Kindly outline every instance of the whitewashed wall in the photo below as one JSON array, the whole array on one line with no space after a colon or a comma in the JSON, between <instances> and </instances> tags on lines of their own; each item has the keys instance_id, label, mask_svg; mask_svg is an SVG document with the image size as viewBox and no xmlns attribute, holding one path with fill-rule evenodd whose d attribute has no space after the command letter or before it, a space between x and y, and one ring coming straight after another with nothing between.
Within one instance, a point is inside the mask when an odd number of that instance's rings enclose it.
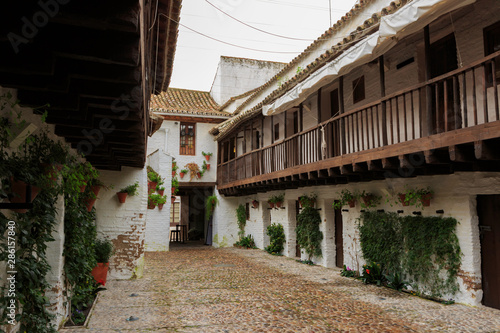
<instances>
[{"instance_id":1,"label":"whitewashed wall","mask_svg":"<svg viewBox=\"0 0 500 333\"><path fill-rule=\"evenodd\" d=\"M123 167L121 171L101 171L100 179L108 186L112 185L115 188L108 190L101 189L95 204L98 237L108 236L113 243L115 248L115 252L110 261L109 279L128 279L134 277L142 277L144 262L144 244L147 209L147 178L146 169ZM116 193L121 189L136 182L139 181L139 190L137 196L128 196L125 203L119 203Z\"/></svg>"},{"instance_id":2,"label":"whitewashed wall","mask_svg":"<svg viewBox=\"0 0 500 333\"><path fill-rule=\"evenodd\" d=\"M237 227L235 213L238 204L244 204L255 199L260 202L258 209L250 209L250 219L247 223L246 234L254 237L257 246L262 249L268 245L268 237L264 233L269 222L282 224L285 230L286 240L284 255L294 258L296 241L295 230L296 223L295 214L295 201L300 195L314 193L318 194L318 206L322 221L320 227L324 237L322 244L323 257L312 259L315 263L328 267L335 267L335 237L333 201L338 198L341 190L346 189L372 192L383 197L382 203L376 208L394 212L403 209L405 215L411 215L413 211L421 211L423 216L434 216L453 217L459 222L456 232L463 255L458 279L461 291L455 295L444 295L445 298L452 298L457 302L475 305L481 304L482 294L481 285L481 267L478 219L476 209L476 194L500 194L500 173L492 173L478 172L476 173L460 173L444 176L421 176L414 178L399 178L338 186L319 186L285 191L285 209L276 209L268 210L267 200L270 195L280 193L279 191L259 194L240 198L220 197L221 205L216 211L215 228L218 239L227 238L229 247L237 238ZM358 202L355 208L343 207L349 211L343 213L344 264L359 271L365 263L362 255L357 224L361 208ZM391 201L396 201L398 192L404 191L405 185L421 188L429 186L436 192L430 206L419 210L415 206L405 207L395 204L391 205L385 202L386 194L395 195ZM444 214L436 214L436 210L444 210ZM303 253L302 258L307 258ZM269 215L270 221L266 220Z\"/></svg>"},{"instance_id":3,"label":"whitewashed wall","mask_svg":"<svg viewBox=\"0 0 500 333\"><path fill-rule=\"evenodd\" d=\"M149 166L166 178L164 185L167 198L166 202L161 210L157 207L154 209L147 209L147 218L145 236L145 251L169 251L170 223L171 193L172 161L172 157L164 152L162 148L149 155L147 161Z\"/></svg>"}]
</instances>

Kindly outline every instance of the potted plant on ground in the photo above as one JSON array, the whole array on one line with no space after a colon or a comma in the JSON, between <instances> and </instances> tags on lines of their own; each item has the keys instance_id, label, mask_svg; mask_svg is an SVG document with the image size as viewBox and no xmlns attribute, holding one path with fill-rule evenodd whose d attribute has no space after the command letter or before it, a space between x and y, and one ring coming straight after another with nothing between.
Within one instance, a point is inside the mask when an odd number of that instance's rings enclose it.
<instances>
[{"instance_id":1,"label":"potted plant on ground","mask_svg":"<svg viewBox=\"0 0 500 333\"><path fill-rule=\"evenodd\" d=\"M206 152L202 151L202 154L205 158L207 162L211 159L210 158L213 154L210 152L204 153Z\"/></svg>"},{"instance_id":2,"label":"potted plant on ground","mask_svg":"<svg viewBox=\"0 0 500 333\"><path fill-rule=\"evenodd\" d=\"M179 175L181 179L183 178L185 174L187 174L189 170L185 168L183 170L182 168L179 174Z\"/></svg>"},{"instance_id":3,"label":"potted plant on ground","mask_svg":"<svg viewBox=\"0 0 500 333\"><path fill-rule=\"evenodd\" d=\"M97 261L97 266L93 268L91 273L93 276L96 282L100 283L105 286L109 265L109 261L110 257L114 254L114 250L113 243L107 238L103 239L97 239L94 245L95 257Z\"/></svg>"},{"instance_id":4,"label":"potted plant on ground","mask_svg":"<svg viewBox=\"0 0 500 333\"><path fill-rule=\"evenodd\" d=\"M139 185L139 183L137 180L135 183L124 188L123 188L118 192L117 193L118 198L120 203L125 203L127 195L133 196L137 194Z\"/></svg>"}]
</instances>

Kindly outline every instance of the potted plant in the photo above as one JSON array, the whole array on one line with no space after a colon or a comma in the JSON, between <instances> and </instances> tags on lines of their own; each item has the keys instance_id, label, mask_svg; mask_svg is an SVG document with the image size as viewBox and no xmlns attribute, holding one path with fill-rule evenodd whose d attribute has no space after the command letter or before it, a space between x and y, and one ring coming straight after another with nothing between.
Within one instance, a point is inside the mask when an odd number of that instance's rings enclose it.
<instances>
[{"instance_id":1,"label":"potted plant","mask_svg":"<svg viewBox=\"0 0 500 333\"><path fill-rule=\"evenodd\" d=\"M333 207L335 209L341 209L344 205L349 204L350 209L351 208L355 207L356 201L359 196L360 196L358 192L351 192L351 191L347 189L343 189L340 194L340 198L338 200L334 202Z\"/></svg>"},{"instance_id":2,"label":"potted plant","mask_svg":"<svg viewBox=\"0 0 500 333\"><path fill-rule=\"evenodd\" d=\"M274 208L275 204L275 198L276 197L272 196L268 199L267 203L268 202L270 208Z\"/></svg>"},{"instance_id":3,"label":"potted plant","mask_svg":"<svg viewBox=\"0 0 500 333\"><path fill-rule=\"evenodd\" d=\"M211 159L210 158L213 154L210 152L204 153L206 152L202 151L202 154L205 158L207 162Z\"/></svg>"},{"instance_id":4,"label":"potted plant","mask_svg":"<svg viewBox=\"0 0 500 333\"><path fill-rule=\"evenodd\" d=\"M253 200L252 203L253 208L258 208L259 204L259 201L255 200Z\"/></svg>"},{"instance_id":5,"label":"potted plant","mask_svg":"<svg viewBox=\"0 0 500 333\"><path fill-rule=\"evenodd\" d=\"M171 185L172 196L173 195L174 195L178 193L179 182L178 182L177 178L172 178Z\"/></svg>"},{"instance_id":6,"label":"potted plant","mask_svg":"<svg viewBox=\"0 0 500 333\"><path fill-rule=\"evenodd\" d=\"M423 207L427 207L430 206L430 200L433 198L434 192L430 187L426 187L428 188L418 190L418 194L420 195L420 201Z\"/></svg>"},{"instance_id":7,"label":"potted plant","mask_svg":"<svg viewBox=\"0 0 500 333\"><path fill-rule=\"evenodd\" d=\"M139 183L137 180L135 183L126 187L122 189L118 192L117 193L118 198L120 203L125 203L125 202L127 195L133 196L137 194L138 191Z\"/></svg>"},{"instance_id":8,"label":"potted plant","mask_svg":"<svg viewBox=\"0 0 500 333\"><path fill-rule=\"evenodd\" d=\"M166 202L167 198L165 195L160 195L160 197L155 199L156 201L156 205L158 206L159 210L162 210L163 206Z\"/></svg>"},{"instance_id":9,"label":"potted plant","mask_svg":"<svg viewBox=\"0 0 500 333\"><path fill-rule=\"evenodd\" d=\"M363 200L363 202L361 204L363 208L369 208L377 206L380 203L381 197L376 195L372 193L363 191L361 195L361 197Z\"/></svg>"},{"instance_id":10,"label":"potted plant","mask_svg":"<svg viewBox=\"0 0 500 333\"><path fill-rule=\"evenodd\" d=\"M424 188L411 188L406 185L404 193L398 193L399 201L403 206L407 206L414 205L417 207L426 207L430 205L430 201L433 196L433 191L430 187Z\"/></svg>"},{"instance_id":11,"label":"potted plant","mask_svg":"<svg viewBox=\"0 0 500 333\"><path fill-rule=\"evenodd\" d=\"M317 195L313 193L309 195L303 195L298 198L300 206L303 208L304 207L311 206L309 207L314 207L315 203L316 203Z\"/></svg>"},{"instance_id":12,"label":"potted plant","mask_svg":"<svg viewBox=\"0 0 500 333\"><path fill-rule=\"evenodd\" d=\"M148 200L148 209L154 209L157 205L161 204L163 205L166 201L166 197L155 193L153 193L149 195Z\"/></svg>"},{"instance_id":13,"label":"potted plant","mask_svg":"<svg viewBox=\"0 0 500 333\"><path fill-rule=\"evenodd\" d=\"M179 167L177 166L177 162L173 161L172 164L172 177L176 177L175 176Z\"/></svg>"},{"instance_id":14,"label":"potted plant","mask_svg":"<svg viewBox=\"0 0 500 333\"><path fill-rule=\"evenodd\" d=\"M96 200L99 193L102 188L107 189L111 188L113 186L107 186L98 179L95 179L90 182L90 190L88 187L85 192L86 194L86 206L88 211L90 212Z\"/></svg>"},{"instance_id":15,"label":"potted plant","mask_svg":"<svg viewBox=\"0 0 500 333\"><path fill-rule=\"evenodd\" d=\"M206 161L203 161L202 168L203 171L209 171L210 169L210 164L207 164Z\"/></svg>"},{"instance_id":16,"label":"potted plant","mask_svg":"<svg viewBox=\"0 0 500 333\"><path fill-rule=\"evenodd\" d=\"M164 195L165 187L163 186L157 186L157 190L158 194L163 195Z\"/></svg>"},{"instance_id":17,"label":"potted plant","mask_svg":"<svg viewBox=\"0 0 500 333\"><path fill-rule=\"evenodd\" d=\"M184 175L188 173L188 169L184 168L183 170L182 168L179 174L179 175L181 179L185 176Z\"/></svg>"},{"instance_id":18,"label":"potted plant","mask_svg":"<svg viewBox=\"0 0 500 333\"><path fill-rule=\"evenodd\" d=\"M196 177L200 178L201 177L200 170L199 166L195 163L189 163L185 165L185 169L186 168L189 170L190 174L190 181Z\"/></svg>"},{"instance_id":19,"label":"potted plant","mask_svg":"<svg viewBox=\"0 0 500 333\"><path fill-rule=\"evenodd\" d=\"M214 195L207 197L206 202L205 212L206 214L206 220L209 220L212 215L216 205L219 203L218 199L216 195Z\"/></svg>"},{"instance_id":20,"label":"potted plant","mask_svg":"<svg viewBox=\"0 0 500 333\"><path fill-rule=\"evenodd\" d=\"M109 261L110 257L114 254L114 250L113 243L107 238L102 239L96 239L94 246L95 257L97 261L97 266L94 267L91 273L95 280L95 281L105 285L107 277L109 266Z\"/></svg>"},{"instance_id":21,"label":"potted plant","mask_svg":"<svg viewBox=\"0 0 500 333\"><path fill-rule=\"evenodd\" d=\"M148 178L148 192L154 191L159 183L162 182L162 178L161 177L158 173L148 166L148 174L147 172Z\"/></svg>"},{"instance_id":22,"label":"potted plant","mask_svg":"<svg viewBox=\"0 0 500 333\"><path fill-rule=\"evenodd\" d=\"M272 208L275 206L277 207L275 208L280 208L284 200L284 198L285 194L283 193L277 195L271 196L267 203L269 203L271 208Z\"/></svg>"},{"instance_id":23,"label":"potted plant","mask_svg":"<svg viewBox=\"0 0 500 333\"><path fill-rule=\"evenodd\" d=\"M171 196L171 203L173 204L175 202L176 198L175 196Z\"/></svg>"}]
</instances>

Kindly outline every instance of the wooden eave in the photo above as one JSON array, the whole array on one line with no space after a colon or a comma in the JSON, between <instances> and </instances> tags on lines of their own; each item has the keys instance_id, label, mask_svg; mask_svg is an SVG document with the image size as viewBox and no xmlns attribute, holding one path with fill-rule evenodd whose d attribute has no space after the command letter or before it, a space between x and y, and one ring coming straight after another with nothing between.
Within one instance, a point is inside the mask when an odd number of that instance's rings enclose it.
<instances>
[{"instance_id":1,"label":"wooden eave","mask_svg":"<svg viewBox=\"0 0 500 333\"><path fill-rule=\"evenodd\" d=\"M167 88L171 75L177 37L178 24L168 19L155 19L155 14L164 13L178 21L181 0L158 0L158 10L154 1L134 0L91 1L61 3L50 12L40 6L39 2L6 2L0 14L0 86L17 89L18 99L22 105L36 108L45 105L48 112L47 123L55 125L55 132L76 148L94 135L97 140L86 157L91 163L101 169L119 170L122 166L143 167L146 159L146 146L151 127L147 107L151 93L161 91ZM29 22L41 17L48 17L47 23L40 22L29 35ZM100 130L101 123L111 121L113 131ZM18 42L16 47L11 46L13 38Z\"/></svg>"}]
</instances>

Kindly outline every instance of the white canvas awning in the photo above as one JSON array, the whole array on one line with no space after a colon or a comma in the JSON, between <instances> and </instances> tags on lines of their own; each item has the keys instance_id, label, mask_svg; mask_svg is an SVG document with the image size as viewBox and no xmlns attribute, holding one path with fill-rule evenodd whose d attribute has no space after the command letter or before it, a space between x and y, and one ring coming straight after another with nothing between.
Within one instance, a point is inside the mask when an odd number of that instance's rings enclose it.
<instances>
[{"instance_id":1,"label":"white canvas awning","mask_svg":"<svg viewBox=\"0 0 500 333\"><path fill-rule=\"evenodd\" d=\"M442 15L475 2L477 0L414 0L393 14L382 17L378 31L365 38L301 82L271 104L263 106L262 111L264 115L277 114L301 103L310 95L339 76L348 73L351 69L372 61L392 48L396 43L396 37L401 38L420 30L437 18Z\"/></svg>"}]
</instances>

